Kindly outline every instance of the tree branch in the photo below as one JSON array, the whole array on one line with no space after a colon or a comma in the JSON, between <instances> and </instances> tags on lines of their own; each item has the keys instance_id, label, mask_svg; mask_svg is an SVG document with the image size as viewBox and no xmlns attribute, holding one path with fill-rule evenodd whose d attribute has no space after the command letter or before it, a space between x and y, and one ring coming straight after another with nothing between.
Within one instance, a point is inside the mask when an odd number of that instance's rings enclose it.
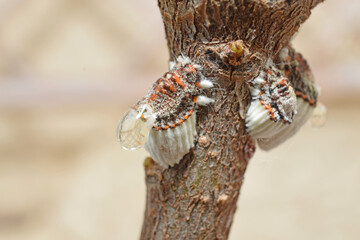
<instances>
[{"instance_id":1,"label":"tree branch","mask_svg":"<svg viewBox=\"0 0 360 240\"><path fill-rule=\"evenodd\" d=\"M275 59L281 48L288 45L290 39L300 26L310 15L310 10L322 0L235 0L231 1L213 0L179 0L173 1L157 0L163 18L171 61L182 55L188 56L194 62L202 66L204 75L215 82L216 87L204 92L216 100L212 106L197 108L197 137L194 148L175 166L165 170L149 158L145 160L145 167L147 191L146 208L141 239L227 239L234 214L236 210L236 204L248 162L255 150L255 144L246 131L244 121L244 113L251 99L247 82L255 77L263 67L267 59ZM236 48L239 44L244 48L244 52L237 52Z\"/></svg>"}]
</instances>

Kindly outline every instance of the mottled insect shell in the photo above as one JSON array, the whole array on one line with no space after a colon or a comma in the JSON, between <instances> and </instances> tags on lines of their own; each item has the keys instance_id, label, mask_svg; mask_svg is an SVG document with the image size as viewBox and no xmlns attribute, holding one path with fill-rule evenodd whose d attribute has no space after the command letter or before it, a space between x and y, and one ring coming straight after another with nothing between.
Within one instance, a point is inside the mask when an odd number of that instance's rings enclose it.
<instances>
[{"instance_id":1,"label":"mottled insect shell","mask_svg":"<svg viewBox=\"0 0 360 240\"><path fill-rule=\"evenodd\" d=\"M268 67L270 66L271 70L277 72L273 79L265 77L269 75L263 72L256 78L250 82L251 87L252 101L247 113L246 122L247 129L251 136L257 139L259 147L265 150L269 150L277 146L295 134L310 117L317 103L318 92L318 88L314 83L312 74L306 61L302 58L301 54L296 53L291 47L286 47L281 50L275 64L280 69L276 69L275 65L270 60ZM284 102L283 96L277 97L276 92L272 90L267 92L263 90L263 86L275 86L271 84L280 81L284 77L288 79L288 96L292 99L290 107L294 109L293 114L289 120L284 117L275 117L283 115L281 109L277 108L279 102ZM265 105L261 100L264 94L269 98ZM273 109L274 105L275 111L268 110Z\"/></svg>"},{"instance_id":2,"label":"mottled insect shell","mask_svg":"<svg viewBox=\"0 0 360 240\"><path fill-rule=\"evenodd\" d=\"M209 80L205 79L200 72L201 67L191 63L190 59L181 57L176 62L172 62L170 72L164 74L162 78L158 79L144 98L137 103L135 107L137 114L132 113L131 118L127 117L127 113L120 122L129 123L125 126L130 126L130 134L121 127L118 128L118 136L128 136L139 141L128 141L123 137L119 140L126 142L121 144L128 149L137 148L139 143L142 143L143 137L138 135L139 132L144 133L135 127L146 125L149 131L145 144L145 148L150 154L153 160L165 168L178 163L187 152L193 147L196 134L196 105L206 105L211 103L215 100L199 94L205 89L213 88L213 83ZM132 132L137 136L131 136Z\"/></svg>"},{"instance_id":3,"label":"mottled insect shell","mask_svg":"<svg viewBox=\"0 0 360 240\"><path fill-rule=\"evenodd\" d=\"M305 60L300 53L295 52L293 48L289 47L284 47L280 52L279 56L276 60L276 64L279 68L283 75L288 78L292 86L295 90L297 96L303 99L311 105L315 107L319 93L319 88L316 84L312 73L309 66Z\"/></svg>"},{"instance_id":4,"label":"mottled insect shell","mask_svg":"<svg viewBox=\"0 0 360 240\"><path fill-rule=\"evenodd\" d=\"M246 127L251 136L255 138L268 138L280 132L290 124L291 124L296 113L296 94L286 78L282 76L280 71L275 68L272 63L267 70L262 72L250 82L250 86L252 101L246 115Z\"/></svg>"}]
</instances>

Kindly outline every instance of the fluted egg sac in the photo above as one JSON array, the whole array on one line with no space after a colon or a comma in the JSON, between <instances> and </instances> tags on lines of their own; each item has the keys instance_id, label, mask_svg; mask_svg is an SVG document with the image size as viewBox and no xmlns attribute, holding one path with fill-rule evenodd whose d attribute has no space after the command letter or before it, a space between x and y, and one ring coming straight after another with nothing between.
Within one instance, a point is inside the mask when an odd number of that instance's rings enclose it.
<instances>
[{"instance_id":1,"label":"fluted egg sac","mask_svg":"<svg viewBox=\"0 0 360 240\"><path fill-rule=\"evenodd\" d=\"M295 115L292 123L287 125L278 132L271 137L269 138L261 138L257 140L259 147L264 150L269 150L276 147L288 139L295 135L295 134L307 121L310 117L315 107L311 105L307 102L305 101L301 98L297 98L297 114Z\"/></svg>"},{"instance_id":2,"label":"fluted egg sac","mask_svg":"<svg viewBox=\"0 0 360 240\"><path fill-rule=\"evenodd\" d=\"M196 128L195 124L196 116L195 111L185 122L178 126L174 128L170 128L166 130L156 130L152 129L147 140L145 144L145 148L149 153L153 160L165 168L169 166L173 166L181 161L184 155L189 152L190 148L194 147L194 141L196 134Z\"/></svg>"}]
</instances>

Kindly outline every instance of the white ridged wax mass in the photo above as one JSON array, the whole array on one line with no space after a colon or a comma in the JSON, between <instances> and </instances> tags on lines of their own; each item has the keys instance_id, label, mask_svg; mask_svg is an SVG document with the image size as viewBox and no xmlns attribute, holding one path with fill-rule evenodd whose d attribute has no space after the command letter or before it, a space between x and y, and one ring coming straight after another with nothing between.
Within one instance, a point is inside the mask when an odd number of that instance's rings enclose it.
<instances>
[{"instance_id":1,"label":"white ridged wax mass","mask_svg":"<svg viewBox=\"0 0 360 240\"><path fill-rule=\"evenodd\" d=\"M195 112L185 121L180 125L174 128L170 128L166 130L157 130L151 129L149 136L145 144L145 148L153 159L164 168L168 168L169 166L173 166L178 163L182 159L185 154L189 152L190 148L194 147L194 142L196 134L196 116Z\"/></svg>"},{"instance_id":2,"label":"white ridged wax mass","mask_svg":"<svg viewBox=\"0 0 360 240\"><path fill-rule=\"evenodd\" d=\"M291 137L305 124L312 114L313 110L316 108L305 101L301 98L297 98L297 113L294 117L292 123L287 125L286 126L281 128L277 133L268 138L263 138L257 139L258 144L261 149L265 150L269 150L276 147Z\"/></svg>"}]
</instances>

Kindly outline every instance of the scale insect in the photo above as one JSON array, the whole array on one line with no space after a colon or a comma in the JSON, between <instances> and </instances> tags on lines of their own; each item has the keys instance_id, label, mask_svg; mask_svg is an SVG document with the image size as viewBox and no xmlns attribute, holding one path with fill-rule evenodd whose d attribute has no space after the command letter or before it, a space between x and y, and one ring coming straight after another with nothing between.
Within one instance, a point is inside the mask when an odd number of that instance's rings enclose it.
<instances>
[{"instance_id":1,"label":"scale insect","mask_svg":"<svg viewBox=\"0 0 360 240\"><path fill-rule=\"evenodd\" d=\"M118 140L125 150L134 150L144 146L156 163L165 168L176 165L182 158L194 146L194 142L196 135L196 110L198 105L203 106L212 103L214 100L202 94L204 89L209 89L214 87L213 83L201 74L202 67L192 63L188 57L178 57L176 61L170 63L170 71L166 73L154 83L146 96L135 104L132 108L125 113L119 122L117 128L117 136Z\"/></svg>"},{"instance_id":2,"label":"scale insect","mask_svg":"<svg viewBox=\"0 0 360 240\"><path fill-rule=\"evenodd\" d=\"M250 88L252 99L252 101L248 110L246 118L246 126L249 133L255 138L268 138L278 133L285 127L291 124L296 113L297 113L295 92L289 83L288 79L282 76L280 71L271 64L267 70L262 72L250 82Z\"/></svg>"},{"instance_id":3,"label":"scale insect","mask_svg":"<svg viewBox=\"0 0 360 240\"><path fill-rule=\"evenodd\" d=\"M285 47L280 51L278 60L280 63L274 64L270 59L267 64L267 68L263 71L255 78L249 82L252 99L252 101L248 109L245 121L247 130L252 137L256 139L260 148L264 150L269 150L277 146L295 134L311 116L317 105L317 100L319 93L318 87L315 84L309 67L302 55L297 53L292 49ZM320 113L325 114L325 110L322 109ZM323 118L321 115L321 122L323 125Z\"/></svg>"}]
</instances>

